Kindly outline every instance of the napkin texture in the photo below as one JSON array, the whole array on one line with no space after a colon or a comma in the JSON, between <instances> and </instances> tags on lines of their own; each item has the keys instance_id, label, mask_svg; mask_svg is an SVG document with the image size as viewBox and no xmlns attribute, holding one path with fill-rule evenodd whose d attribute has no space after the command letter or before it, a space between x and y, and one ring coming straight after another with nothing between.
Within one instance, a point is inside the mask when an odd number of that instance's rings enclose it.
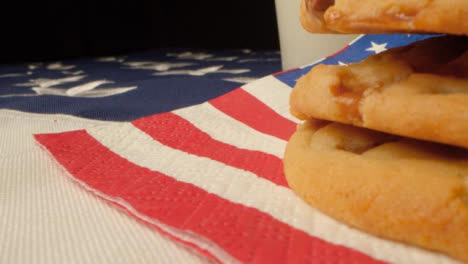
<instances>
[{"instance_id":1,"label":"napkin texture","mask_svg":"<svg viewBox=\"0 0 468 264\"><path fill-rule=\"evenodd\" d=\"M294 132L297 120L289 114L288 100L290 91L297 78L309 70L309 66L303 68L264 77L205 103L145 117L129 122L90 127L86 129L50 134L34 135L37 141L67 172L71 179L84 188L166 235L196 250L214 261L224 263L457 263L445 256L399 243L378 238L351 228L326 216L305 203L290 190L284 177L281 159L289 136ZM324 63L338 63L340 54L325 59Z\"/></svg>"}]
</instances>

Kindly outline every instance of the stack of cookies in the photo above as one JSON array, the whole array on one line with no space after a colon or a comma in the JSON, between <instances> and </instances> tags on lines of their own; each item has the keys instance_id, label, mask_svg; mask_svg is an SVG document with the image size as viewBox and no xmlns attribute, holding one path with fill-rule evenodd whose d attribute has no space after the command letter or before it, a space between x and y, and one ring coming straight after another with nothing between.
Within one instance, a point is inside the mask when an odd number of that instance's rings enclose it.
<instances>
[{"instance_id":1,"label":"stack of cookies","mask_svg":"<svg viewBox=\"0 0 468 264\"><path fill-rule=\"evenodd\" d=\"M284 159L285 173L290 187L306 201L323 212L351 226L381 237L444 253L468 263L468 37L468 0L303 0L300 15L304 28L313 33L360 33L421 32L446 34L373 55L358 63L345 66L319 65L299 79L291 94L290 105L292 114L304 121L289 140Z\"/></svg>"}]
</instances>

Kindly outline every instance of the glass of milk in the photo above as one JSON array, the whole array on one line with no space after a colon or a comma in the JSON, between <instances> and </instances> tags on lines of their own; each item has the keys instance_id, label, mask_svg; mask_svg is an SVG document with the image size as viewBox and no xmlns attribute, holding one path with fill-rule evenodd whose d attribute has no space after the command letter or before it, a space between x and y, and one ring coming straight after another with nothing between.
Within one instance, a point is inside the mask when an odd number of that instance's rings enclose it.
<instances>
[{"instance_id":1,"label":"glass of milk","mask_svg":"<svg viewBox=\"0 0 468 264\"><path fill-rule=\"evenodd\" d=\"M309 65L319 60L340 50L359 35L350 34L312 34L303 29L299 20L299 13L301 0L275 0L279 34L282 65L283 70Z\"/></svg>"}]
</instances>

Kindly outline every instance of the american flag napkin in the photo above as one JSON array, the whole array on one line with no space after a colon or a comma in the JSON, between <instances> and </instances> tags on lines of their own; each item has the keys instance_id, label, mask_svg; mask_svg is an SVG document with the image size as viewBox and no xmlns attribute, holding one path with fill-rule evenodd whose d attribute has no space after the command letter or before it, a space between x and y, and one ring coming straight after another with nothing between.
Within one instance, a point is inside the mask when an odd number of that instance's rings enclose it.
<instances>
[{"instance_id":1,"label":"american flag napkin","mask_svg":"<svg viewBox=\"0 0 468 264\"><path fill-rule=\"evenodd\" d=\"M453 261L441 255L372 236L349 227L330 218L309 206L295 195L289 188L283 174L282 157L289 136L294 132L297 121L289 113L288 96L296 80L310 69L313 65L264 77L206 102L158 114L150 115L128 122L119 122L52 134L36 134L35 139L50 157L50 162L58 163L74 182L103 200L176 241L219 263L449 263ZM425 36L396 35L391 43L386 35L378 36L363 36L340 52L320 61L329 64L344 64L358 60L391 47L405 44Z\"/></svg>"}]
</instances>

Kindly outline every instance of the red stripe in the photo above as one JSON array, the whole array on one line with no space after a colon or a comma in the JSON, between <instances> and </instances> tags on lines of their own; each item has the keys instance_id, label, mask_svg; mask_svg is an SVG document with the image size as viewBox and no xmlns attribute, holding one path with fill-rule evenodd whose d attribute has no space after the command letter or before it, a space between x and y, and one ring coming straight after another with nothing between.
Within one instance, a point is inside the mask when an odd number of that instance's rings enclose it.
<instances>
[{"instance_id":1,"label":"red stripe","mask_svg":"<svg viewBox=\"0 0 468 264\"><path fill-rule=\"evenodd\" d=\"M283 71L277 72L272 74L272 76L276 76L282 74L298 70L301 68L290 68L292 69L288 69Z\"/></svg>"},{"instance_id":2,"label":"red stripe","mask_svg":"<svg viewBox=\"0 0 468 264\"><path fill-rule=\"evenodd\" d=\"M296 128L296 124L278 114L262 102L242 89L240 88L219 97L209 101L212 105L221 111L235 119L263 133L271 135L284 140L288 140Z\"/></svg>"},{"instance_id":3,"label":"red stripe","mask_svg":"<svg viewBox=\"0 0 468 264\"><path fill-rule=\"evenodd\" d=\"M177 149L200 156L207 157L226 164L230 166L253 172L260 177L267 179L279 185L288 186L283 173L283 167L281 159L275 156L263 152L240 149L234 146L215 140L206 133L202 131L186 120L172 113L164 113L135 120L132 124L149 135L154 139L172 148Z\"/></svg>"},{"instance_id":4,"label":"red stripe","mask_svg":"<svg viewBox=\"0 0 468 264\"><path fill-rule=\"evenodd\" d=\"M138 212L173 227L200 235L212 241L231 255L245 263L302 263L321 262L336 263L345 261L347 263L381 263L355 250L335 245L309 235L275 219L268 214L263 213L256 209L231 202L188 183L181 182L163 174L136 165L110 151L84 131L76 131L57 134L37 135L36 139L75 177L89 186L110 197L120 198L129 204Z\"/></svg>"},{"instance_id":5,"label":"red stripe","mask_svg":"<svg viewBox=\"0 0 468 264\"><path fill-rule=\"evenodd\" d=\"M346 50L346 49L350 47L350 45L346 45L346 46L332 54L326 57L326 59L333 57L341 53Z\"/></svg>"}]
</instances>

